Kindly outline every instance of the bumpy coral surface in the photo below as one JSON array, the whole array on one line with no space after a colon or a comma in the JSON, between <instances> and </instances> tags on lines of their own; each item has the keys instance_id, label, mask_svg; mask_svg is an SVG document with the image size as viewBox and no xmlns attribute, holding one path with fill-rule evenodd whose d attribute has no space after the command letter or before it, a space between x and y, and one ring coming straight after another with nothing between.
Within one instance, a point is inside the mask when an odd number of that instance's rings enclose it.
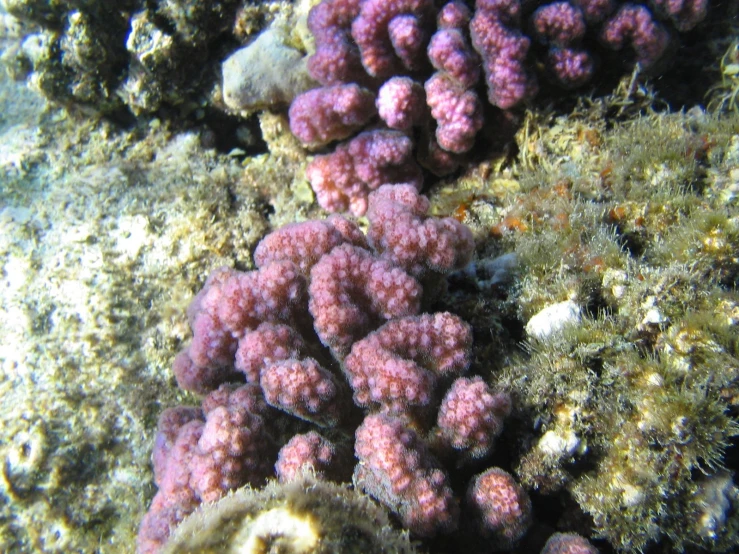
<instances>
[{"instance_id":1,"label":"bumpy coral surface","mask_svg":"<svg viewBox=\"0 0 739 554\"><path fill-rule=\"evenodd\" d=\"M483 457L491 451L496 437L502 432L503 420L511 412L511 399L506 393L494 393L481 377L456 379L445 395L439 409L437 423L442 435L455 449L464 451L474 458Z\"/></svg>"},{"instance_id":2,"label":"bumpy coral surface","mask_svg":"<svg viewBox=\"0 0 739 554\"><path fill-rule=\"evenodd\" d=\"M317 148L333 141L346 138L364 126L374 115L374 93L355 84L349 84L315 89L299 95L290 106L290 129L303 145L310 148Z\"/></svg>"},{"instance_id":3,"label":"bumpy coral surface","mask_svg":"<svg viewBox=\"0 0 739 554\"><path fill-rule=\"evenodd\" d=\"M367 236L371 245L381 256L417 276L432 272L444 273L467 264L470 260L473 244L473 238L468 228L452 218L438 219L426 216L430 205L424 196L418 194L413 186L402 185L391 187L382 187L370 196L370 209L367 214L370 224Z\"/></svg>"},{"instance_id":4,"label":"bumpy coral surface","mask_svg":"<svg viewBox=\"0 0 739 554\"><path fill-rule=\"evenodd\" d=\"M401 412L413 406L426 406L432 399L436 380L442 376L457 375L465 370L469 363L467 354L471 345L471 333L469 327L460 319L449 313L438 313L394 319L354 344L344 364L344 369L354 393L354 400L359 405L365 407L380 405L383 410Z\"/></svg>"},{"instance_id":5,"label":"bumpy coral surface","mask_svg":"<svg viewBox=\"0 0 739 554\"><path fill-rule=\"evenodd\" d=\"M365 236L354 222L339 216L332 216L324 220L316 220L307 222L288 224L273 232L259 242L254 254L254 259L257 266L262 267L272 261L287 260L299 267L302 273L307 275L318 260L337 246L346 242L361 247L367 247L367 242Z\"/></svg>"},{"instance_id":6,"label":"bumpy coral surface","mask_svg":"<svg viewBox=\"0 0 739 554\"><path fill-rule=\"evenodd\" d=\"M343 245L336 248L318 262L311 272L309 309L314 319L315 329L322 341L340 355L346 354L351 344L375 326L377 322L413 314L419 310L422 291L420 283L409 274L385 260L375 257L368 250L348 245Z\"/></svg>"},{"instance_id":7,"label":"bumpy coral surface","mask_svg":"<svg viewBox=\"0 0 739 554\"><path fill-rule=\"evenodd\" d=\"M671 28L680 33L695 28L707 15L708 1L683 2L652 2L652 9L642 3L563 1L478 0L473 11L460 1L438 6L428 0L324 0L312 9L308 22L316 41L316 52L308 58L309 71L324 87L306 93L315 109L307 111L304 99L295 100L291 123L298 138L309 147L348 135L352 126L342 121L363 122L370 112L358 103L352 108L350 102L331 108L339 86L366 87L380 91L377 103L381 119L390 129L402 129L419 142L418 161L434 173L445 174L454 170L474 145L485 120L483 103L478 94L482 66L489 104L505 110L514 109L538 94L540 75L567 89L586 85L596 72L599 49L629 52L623 57L639 65L642 71L656 68L668 50ZM351 172L357 162L347 157L344 145L339 145L333 158L324 158L306 174L322 206L329 211L364 212L366 195L375 188ZM409 81L425 88L426 115L419 108L420 99ZM309 111L317 113L308 133L305 125ZM408 158L393 163L413 169L413 160ZM382 168L383 159L367 162Z\"/></svg>"},{"instance_id":8,"label":"bumpy coral surface","mask_svg":"<svg viewBox=\"0 0 739 554\"><path fill-rule=\"evenodd\" d=\"M270 463L264 456L264 446L268 439L262 416L266 415L266 406L256 385L246 385L239 388L224 385L203 399L201 414L176 408L163 413L160 419L160 431L153 456L156 470L155 478L159 488L151 507L141 524L137 549L142 553L158 552L172 528L202 502L212 502L222 497L226 492L246 483L259 484L270 472Z\"/></svg>"},{"instance_id":9,"label":"bumpy coral surface","mask_svg":"<svg viewBox=\"0 0 739 554\"><path fill-rule=\"evenodd\" d=\"M348 411L348 392L337 368L351 348L345 369L357 397L365 394L355 378L360 372L385 398L373 393L374 401L403 410L418 404L430 405L433 389L421 390L413 398L397 369L409 370L406 382L418 376L429 387L440 378L459 374L467 369L472 339L468 325L450 313L418 314L423 293L421 283L398 263L373 252L356 225L341 217L290 225L266 237L254 252L258 268L247 273L223 268L215 270L188 309L194 339L177 358L175 369L180 385L196 392L208 392L219 383L247 380L247 385L224 384L205 398L202 413L188 408L172 408L162 416L155 455L159 491L140 529L139 551L155 552L172 527L201 502L216 500L239 485L259 483L265 467L275 463L278 477L285 482L307 471L333 477L347 474L341 454L348 444L335 445L313 432L304 432L307 424L339 430ZM391 443L398 437L416 437L403 419L375 420L368 416L355 444L359 464L355 472L368 491L395 512L418 534L427 535L456 528L456 501L443 473L420 438L398 450ZM439 243L416 241L406 247L408 256L423 267L432 262L438 273L460 267L472 255L473 241L460 223L441 220L442 228L460 235L449 263L437 263ZM409 234L420 234L436 220L414 216L403 223ZM407 490L402 480L386 489L384 471L394 475L403 470L413 477L413 490ZM373 432L384 434L389 463L381 462L374 451ZM393 198L392 186L384 186L372 204L373 213L382 214L389 209L381 205L383 197ZM404 194L426 209L428 203L411 188ZM243 407L228 394L242 395L251 395ZM259 460L252 458L260 440Z\"/></svg>"},{"instance_id":10,"label":"bumpy coral surface","mask_svg":"<svg viewBox=\"0 0 739 554\"><path fill-rule=\"evenodd\" d=\"M335 444L314 431L308 433L295 435L280 449L275 467L275 473L280 482L285 482L298 479L307 472L311 473L316 479L325 480L341 478L341 469L347 463L342 458L342 454Z\"/></svg>"},{"instance_id":11,"label":"bumpy coral surface","mask_svg":"<svg viewBox=\"0 0 739 554\"><path fill-rule=\"evenodd\" d=\"M266 365L261 373L260 384L266 400L269 404L297 417L311 421L323 426L336 425L341 414L340 390L331 373L321 367L315 360L309 358L302 360L287 360Z\"/></svg>"},{"instance_id":12,"label":"bumpy coral surface","mask_svg":"<svg viewBox=\"0 0 739 554\"><path fill-rule=\"evenodd\" d=\"M491 539L499 548L507 548L525 534L531 522L531 502L528 495L521 486L517 484L510 474L499 468L494 467L475 477L468 490L467 501L478 518L478 523L486 532L490 533Z\"/></svg>"},{"instance_id":13,"label":"bumpy coral surface","mask_svg":"<svg viewBox=\"0 0 739 554\"><path fill-rule=\"evenodd\" d=\"M548 540L540 554L598 554L598 550L588 541L579 535L567 533L555 533Z\"/></svg>"},{"instance_id":14,"label":"bumpy coral surface","mask_svg":"<svg viewBox=\"0 0 739 554\"><path fill-rule=\"evenodd\" d=\"M384 83L379 89L376 104L379 116L389 128L407 131L422 120L426 109L424 99L423 90L420 84L407 77L393 77Z\"/></svg>"},{"instance_id":15,"label":"bumpy coral surface","mask_svg":"<svg viewBox=\"0 0 739 554\"><path fill-rule=\"evenodd\" d=\"M398 131L375 130L362 133L346 143L339 146L333 153L316 156L306 169L306 176L313 187L319 204L329 212L349 211L355 215L362 215L367 211L369 193L386 184L412 183L416 188L421 188L422 178L420 169L413 159L413 141Z\"/></svg>"},{"instance_id":16,"label":"bumpy coral surface","mask_svg":"<svg viewBox=\"0 0 739 554\"><path fill-rule=\"evenodd\" d=\"M406 527L421 536L435 535L439 530L451 531L457 526L458 510L445 474L436 464L421 441L413 431L406 428L401 420L382 415L369 415L356 431L355 452L359 462L355 470L354 479L359 488L396 512Z\"/></svg>"}]
</instances>

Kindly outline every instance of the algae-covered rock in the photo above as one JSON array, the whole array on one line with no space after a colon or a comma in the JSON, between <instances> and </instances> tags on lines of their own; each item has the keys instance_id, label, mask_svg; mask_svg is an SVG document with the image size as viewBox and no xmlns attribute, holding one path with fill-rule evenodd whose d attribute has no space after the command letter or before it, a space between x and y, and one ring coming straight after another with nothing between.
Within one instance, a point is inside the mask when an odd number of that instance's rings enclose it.
<instances>
[{"instance_id":1,"label":"algae-covered rock","mask_svg":"<svg viewBox=\"0 0 739 554\"><path fill-rule=\"evenodd\" d=\"M154 24L148 11L136 13L130 20L130 31L126 43L126 48L131 57L128 75L121 89L125 102L134 113L152 112L159 107L165 95L165 90L174 88L173 83L164 81L165 76L173 77L177 58L177 46L173 37L165 32Z\"/></svg>"},{"instance_id":2,"label":"algae-covered rock","mask_svg":"<svg viewBox=\"0 0 739 554\"><path fill-rule=\"evenodd\" d=\"M7 0L0 8L0 32L0 38L15 38L3 46L2 63L16 80L26 78L48 98L69 105L80 105L87 110L131 120L130 115L144 116L176 105L183 114L206 110L228 111L227 118L257 109L286 107L297 94L315 86L306 69L305 54L312 37L307 34L306 21L311 2L218 0L206 2L191 0L127 0L123 2L82 0L42 2L37 0ZM249 45L239 50L239 43ZM33 41L38 47L28 48Z\"/></svg>"},{"instance_id":3,"label":"algae-covered rock","mask_svg":"<svg viewBox=\"0 0 739 554\"><path fill-rule=\"evenodd\" d=\"M174 32L181 42L192 44L206 44L216 36L225 31L232 25L235 11L239 4L239 0L213 0L206 2L199 0L158 0L156 10L158 14L165 17L174 26Z\"/></svg>"},{"instance_id":4,"label":"algae-covered rock","mask_svg":"<svg viewBox=\"0 0 739 554\"><path fill-rule=\"evenodd\" d=\"M231 29L239 3L235 0L200 2L181 0L162 0L155 2L128 0L122 2L85 0L42 2L34 0L7 0L5 9L21 23L30 23L38 26L34 31L48 45L45 56L24 56L25 49L14 48L14 54L3 58L17 78L30 71L30 80L49 98L64 103L79 104L105 114L115 113L126 107L135 114L155 112L164 103L176 105L205 92L212 83L216 61L222 55L215 46L219 37Z\"/></svg>"}]
</instances>

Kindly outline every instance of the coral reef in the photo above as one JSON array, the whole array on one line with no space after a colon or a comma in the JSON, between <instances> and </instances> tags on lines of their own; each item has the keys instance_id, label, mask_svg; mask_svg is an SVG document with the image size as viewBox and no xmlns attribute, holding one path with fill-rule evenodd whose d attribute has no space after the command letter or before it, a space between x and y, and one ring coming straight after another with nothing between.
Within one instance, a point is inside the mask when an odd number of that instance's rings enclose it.
<instances>
[{"instance_id":1,"label":"coral reef","mask_svg":"<svg viewBox=\"0 0 739 554\"><path fill-rule=\"evenodd\" d=\"M579 535L573 534L557 533L548 539L548 540L540 554L597 554L598 551L585 539Z\"/></svg>"},{"instance_id":2,"label":"coral reef","mask_svg":"<svg viewBox=\"0 0 739 554\"><path fill-rule=\"evenodd\" d=\"M457 375L467 369L469 362L468 354L472 341L469 327L456 316L447 312L396 318L353 344L344 364L344 371L353 390L355 403L363 407L380 406L383 412L404 412L411 407L428 405L434 397L434 388L440 378Z\"/></svg>"},{"instance_id":3,"label":"coral reef","mask_svg":"<svg viewBox=\"0 0 739 554\"><path fill-rule=\"evenodd\" d=\"M357 551L490 552L492 540L513 552L731 552L739 536L737 340L739 141L736 136L736 9L733 2L682 1L450 2L372 1L396 6L371 65L399 75L370 77L350 36L363 2L342 2L344 14L317 3L312 22L332 34L313 58L310 32L300 22L311 3L282 0L230 2L79 2L0 0L0 46L6 69L67 106L61 110L0 74L0 483L0 549L4 552L119 552L132 550L142 514L154 497L180 493L153 530L163 542L172 525L194 509L166 549L214 548L237 520L248 549ZM313 159L290 131L286 104L310 82L303 68L332 56L327 74L343 64L355 73L330 84L363 88L371 115L352 156L328 163L323 174L339 209L367 214L368 218L325 217L304 178L306 166L335 148L326 143ZM227 107L219 67L238 48L252 45L264 67L283 59L271 86ZM469 37L469 22L483 12L505 41L530 40L525 57L481 61ZM524 70L523 97L537 79L538 102L518 104L506 112L485 103L486 83L517 64ZM217 503L202 535L198 504L250 480L260 484L273 466L282 486L236 492L225 527ZM339 286L344 264L357 257L377 274L367 289ZM460 114L427 104L423 85L432 79L453 91ZM399 296L413 315L393 316L383 279L418 293L418 302ZM351 370L367 383L352 388L347 367L354 347L367 343L372 365ZM465 494L477 475L500 478L477 507ZM328 258L317 291L333 291L310 313L311 271ZM252 473L230 455L249 451L252 430L262 440ZM351 199L331 183L344 171L365 180ZM516 497L527 513L531 514L518 520L490 498ZM431 322L446 322L451 344L424 349L436 335ZM652 86L646 79L675 57L681 61ZM254 75L241 65L233 70L237 90ZM649 64L662 51L661 59L615 82L638 58ZM423 164L440 173L459 166L456 176L429 180ZM485 125L475 132L477 113L468 91L476 94ZM453 142L473 147L463 154L441 149ZM356 469L354 490L314 481L349 482ZM370 20L362 22L364 35L379 37ZM507 540L530 523L530 529L513 545ZM401 160L380 169L366 160ZM91 111L111 114L112 120L89 119ZM515 137L502 135L504 125L521 129ZM301 86L281 88L297 75ZM353 326L337 328L338 314ZM585 95L569 90L586 82ZM427 199L418 195L424 174ZM485 519L505 526L485 529Z\"/></svg>"},{"instance_id":4,"label":"coral reef","mask_svg":"<svg viewBox=\"0 0 739 554\"><path fill-rule=\"evenodd\" d=\"M307 433L295 435L280 449L275 467L276 476L281 483L297 479L304 473L310 472L320 481L346 482L351 471L351 465L345 453L333 443L313 430Z\"/></svg>"},{"instance_id":5,"label":"coral reef","mask_svg":"<svg viewBox=\"0 0 739 554\"><path fill-rule=\"evenodd\" d=\"M290 106L289 118L292 133L308 148L316 148L337 140L346 138L364 126L374 115L374 96L372 92L355 84L350 84L314 89L300 95Z\"/></svg>"},{"instance_id":6,"label":"coral reef","mask_svg":"<svg viewBox=\"0 0 739 554\"><path fill-rule=\"evenodd\" d=\"M495 438L502 432L504 418L511 413L511 398L505 393L494 393L486 383L479 377L456 379L445 395L440 405L437 422L440 434L453 448L463 451L473 458L482 458L491 452Z\"/></svg>"},{"instance_id":7,"label":"coral reef","mask_svg":"<svg viewBox=\"0 0 739 554\"><path fill-rule=\"evenodd\" d=\"M419 536L432 536L441 531L452 531L457 527L458 508L448 481L448 476L440 469L422 441L413 430L407 428L401 419L381 414L374 414L366 417L356 432L355 452L358 462L355 469L354 480L356 486L391 509L400 519L404 526Z\"/></svg>"},{"instance_id":8,"label":"coral reef","mask_svg":"<svg viewBox=\"0 0 739 554\"><path fill-rule=\"evenodd\" d=\"M473 236L466 226L451 218L440 219L426 216L430 206L426 198L416 193L414 187L407 185L382 188L370 195L370 208L367 214L369 225L367 236L369 242L382 258L388 260L417 277L438 272L446 273L456 268L465 266L470 261L474 247Z\"/></svg>"},{"instance_id":9,"label":"coral reef","mask_svg":"<svg viewBox=\"0 0 739 554\"><path fill-rule=\"evenodd\" d=\"M477 525L490 536L490 541L496 550L509 548L526 533L531 523L532 508L528 494L517 484L512 476L500 468L492 467L474 478L469 487L467 497L467 501L475 515Z\"/></svg>"},{"instance_id":10,"label":"coral reef","mask_svg":"<svg viewBox=\"0 0 739 554\"><path fill-rule=\"evenodd\" d=\"M233 386L223 385L204 398L200 414L192 409L174 408L164 412L160 417L159 429L153 453L155 480L159 488L146 515L142 521L138 538L138 551L142 553L158 552L168 537L171 528L200 504L214 501L246 482L257 484L272 472L271 465L265 452L269 439L265 421L268 417L267 408L258 386L254 385Z\"/></svg>"},{"instance_id":11,"label":"coral reef","mask_svg":"<svg viewBox=\"0 0 739 554\"><path fill-rule=\"evenodd\" d=\"M421 188L422 174L420 169L413 159L413 141L398 131L388 130L374 130L363 132L347 142L338 146L333 153L316 156L306 168L306 176L314 190L318 202L326 210L332 212L350 212L355 215L366 214L369 194L383 184L412 184L417 188Z\"/></svg>"}]
</instances>

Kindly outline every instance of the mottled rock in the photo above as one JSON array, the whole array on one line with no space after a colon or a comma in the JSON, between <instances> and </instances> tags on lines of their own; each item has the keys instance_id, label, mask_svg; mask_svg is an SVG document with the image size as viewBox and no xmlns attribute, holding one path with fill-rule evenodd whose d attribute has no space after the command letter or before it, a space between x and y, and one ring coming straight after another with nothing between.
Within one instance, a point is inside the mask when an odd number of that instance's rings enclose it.
<instances>
[{"instance_id":1,"label":"mottled rock","mask_svg":"<svg viewBox=\"0 0 739 554\"><path fill-rule=\"evenodd\" d=\"M299 94L317 86L308 74L306 63L303 53L285 44L284 38L279 30L272 28L260 34L258 38L249 45L237 51L223 62L223 97L227 106L236 111L257 109L289 104Z\"/></svg>"}]
</instances>

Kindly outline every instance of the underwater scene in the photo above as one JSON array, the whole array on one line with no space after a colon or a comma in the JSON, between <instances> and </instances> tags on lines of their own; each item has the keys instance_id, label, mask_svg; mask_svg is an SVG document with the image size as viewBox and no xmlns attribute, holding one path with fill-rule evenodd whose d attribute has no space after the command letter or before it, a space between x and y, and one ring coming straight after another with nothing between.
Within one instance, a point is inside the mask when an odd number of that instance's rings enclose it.
<instances>
[{"instance_id":1,"label":"underwater scene","mask_svg":"<svg viewBox=\"0 0 739 554\"><path fill-rule=\"evenodd\" d=\"M0 549L1 553L484 554L731 553L739 550L739 0L0 0Z\"/></svg>"}]
</instances>

